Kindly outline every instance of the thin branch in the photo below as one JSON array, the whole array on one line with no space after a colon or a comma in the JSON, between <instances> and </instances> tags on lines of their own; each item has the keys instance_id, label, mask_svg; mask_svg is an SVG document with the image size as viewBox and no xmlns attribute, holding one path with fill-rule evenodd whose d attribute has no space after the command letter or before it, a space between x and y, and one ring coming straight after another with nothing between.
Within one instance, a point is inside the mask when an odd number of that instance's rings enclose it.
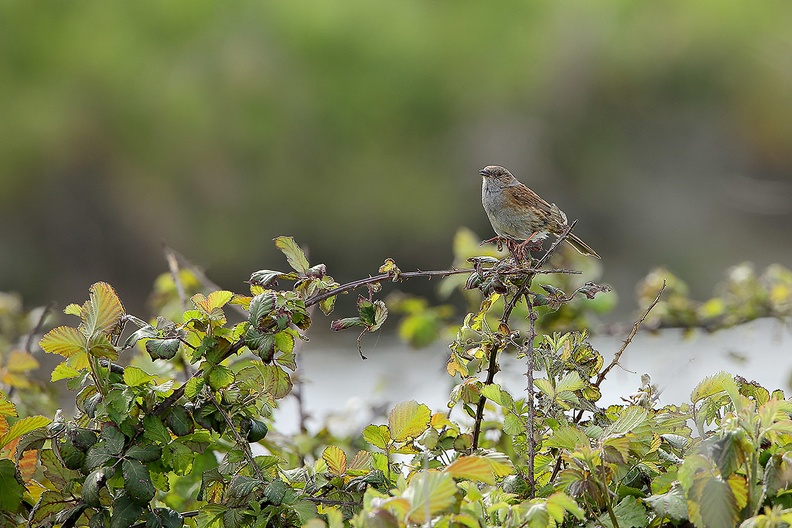
<instances>
[{"instance_id":1,"label":"thin branch","mask_svg":"<svg viewBox=\"0 0 792 528\"><path fill-rule=\"evenodd\" d=\"M264 482L264 477L258 465L256 464L251 451L249 442L241 437L239 432L234 425L232 419L217 401L212 391L207 391L208 398L222 415L228 427L231 431L236 441L243 453L248 463L255 472L258 479Z\"/></svg>"},{"instance_id":2,"label":"thin branch","mask_svg":"<svg viewBox=\"0 0 792 528\"><path fill-rule=\"evenodd\" d=\"M605 378L609 371L613 369L619 362L622 355L637 333L641 324L643 323L650 312L659 302L662 294L666 286L666 282L664 279L663 284L655 298L646 309L638 320L634 323L631 331L609 365L599 374L594 385L598 387Z\"/></svg>"},{"instance_id":3,"label":"thin branch","mask_svg":"<svg viewBox=\"0 0 792 528\"><path fill-rule=\"evenodd\" d=\"M594 384L598 388L604 380L607 374L618 364L621 357L637 333L641 325L654 307L658 304L663 293L666 287L666 282L664 279L663 284L655 298L633 325L632 329L620 348L616 353L612 361L598 376ZM560 454L556 461L553 471L549 482L553 482L561 467L561 459ZM579 423L582 418L584 413L584 409L579 409L573 420L574 423ZM695 407L693 411L695 415Z\"/></svg>"},{"instance_id":4,"label":"thin branch","mask_svg":"<svg viewBox=\"0 0 792 528\"><path fill-rule=\"evenodd\" d=\"M167 246L164 246L166 252L169 252L176 261L179 268L187 268L194 274L197 279L207 290L214 291L222 290L225 289L218 285L208 278L200 268L191 262L179 252ZM244 316L246 315L244 309L237 305L231 304L229 306L240 314Z\"/></svg>"},{"instance_id":5,"label":"thin branch","mask_svg":"<svg viewBox=\"0 0 792 528\"><path fill-rule=\"evenodd\" d=\"M520 300L530 288L534 275L542 273L541 266L548 260L550 256L556 249L568 236L578 221L576 220L567 226L566 230L555 240L547 251L536 263L533 267L525 272L531 273L527 281L520 287L515 295L506 305L501 321L508 327L508 321L514 308Z\"/></svg>"},{"instance_id":6,"label":"thin branch","mask_svg":"<svg viewBox=\"0 0 792 528\"><path fill-rule=\"evenodd\" d=\"M494 377L498 370L497 356L501 349L504 347L505 343L500 343L489 349L489 361L487 369L487 376L483 386L491 385L494 381ZM482 395L477 406L474 424L472 450L476 450L478 447L483 418L486 397Z\"/></svg>"},{"instance_id":7,"label":"thin branch","mask_svg":"<svg viewBox=\"0 0 792 528\"><path fill-rule=\"evenodd\" d=\"M187 297L182 282L179 277L179 272L180 272L178 259L174 250L163 243L163 250L168 267L173 281L180 299L183 310L187 308Z\"/></svg>"},{"instance_id":8,"label":"thin branch","mask_svg":"<svg viewBox=\"0 0 792 528\"><path fill-rule=\"evenodd\" d=\"M50 311L54 310L55 302L51 302L44 307L38 320L36 325L28 335L26 339L25 346L24 350L28 352L28 353L32 353L33 342L36 335L41 332L46 318Z\"/></svg>"},{"instance_id":9,"label":"thin branch","mask_svg":"<svg viewBox=\"0 0 792 528\"><path fill-rule=\"evenodd\" d=\"M459 269L454 268L447 270L422 271L420 270L410 272L390 273L384 273L344 284L334 289L322 292L308 298L305 302L306 307L316 304L328 298L365 286L379 282L389 280L396 282L402 279L417 278L425 277L430 279L434 277L445 277L460 274L468 274L477 271L475 268L467 268ZM532 274L576 274L580 272L574 270L558 269L540 270L531 268L517 268L501 274L503 275L521 275L529 272ZM483 268L482 271L488 271L492 268Z\"/></svg>"},{"instance_id":10,"label":"thin branch","mask_svg":"<svg viewBox=\"0 0 792 528\"><path fill-rule=\"evenodd\" d=\"M521 275L528 275L526 279L506 305L501 321L501 325L508 327L508 322L512 312L520 298L526 295L531 285L534 276L545 271L538 269L543 265L558 246L569 234L576 223L575 221L556 239L542 258L538 260L536 264L526 269L521 270ZM481 395L478 402L474 424L472 449L478 448L486 397ZM504 345L493 348L490 352L489 364L487 371L487 377L484 383L485 386L492 384L498 370L497 359L497 354ZM570 270L545 270L551 272L567 272ZM532 354L530 362L531 372L528 379L532 379ZM532 333L534 333L534 322L532 319L531 324ZM533 442L533 434L528 441ZM532 307L526 296L526 301ZM531 416L531 423L534 418ZM530 428L532 429L532 422Z\"/></svg>"},{"instance_id":11,"label":"thin branch","mask_svg":"<svg viewBox=\"0 0 792 528\"><path fill-rule=\"evenodd\" d=\"M530 498L535 497L535 475L534 471L535 459L534 427L535 423L534 392L534 379L533 375L534 365L534 342L536 335L535 325L537 317L533 303L529 296L525 295L525 301L529 311L529 330L527 350L526 354L527 360L526 371L526 375L528 414L527 418L528 422L527 426L528 462L528 469L527 480L530 487Z\"/></svg>"}]
</instances>

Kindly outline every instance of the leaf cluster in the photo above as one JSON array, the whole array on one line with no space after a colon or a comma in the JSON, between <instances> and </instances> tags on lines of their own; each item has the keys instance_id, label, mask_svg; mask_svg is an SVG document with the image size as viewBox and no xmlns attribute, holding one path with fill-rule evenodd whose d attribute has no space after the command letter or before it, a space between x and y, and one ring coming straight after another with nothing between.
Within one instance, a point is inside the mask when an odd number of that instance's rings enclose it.
<instances>
[{"instance_id":1,"label":"leaf cluster","mask_svg":"<svg viewBox=\"0 0 792 528\"><path fill-rule=\"evenodd\" d=\"M312 323L313 305L330 315L337 296L360 286L369 290L358 298L356 315L332 321L331 329L361 328L363 333L378 330L389 316L386 304L375 296L384 280L397 281L412 277L463 274L456 270L404 273L389 259L376 276L342 285L328 275L324 264L311 265L293 238L279 237L275 242L293 270L253 272L245 295L222 290L194 294L178 316L148 322L127 313L112 286L96 282L83 305L69 305L64 312L80 318L76 326L57 326L41 338L41 348L64 359L52 372L52 380L65 379L75 392L76 416L22 416L5 386L0 397L0 515L8 526L213 527L323 526L392 527L426 525L474 528L484 526L548 528L558 526L658 527L781 526L792 521L792 406L782 393L724 373L705 379L694 391L688 404L659 407L656 388L649 378L620 405L600 406L600 385L619 357L609 364L589 343L587 332L537 332L537 323L579 298L601 298L607 287L537 278L550 271L566 277L566 270L543 270L544 259L480 256L459 284L467 297L478 291L478 303L456 329L446 369L454 383L446 410L439 413L412 399L392 406L384 423L370 424L352 438L334 438L325 432L285 437L272 419L273 408L296 390L299 347ZM510 392L495 382L503 353L515 353L526 365L526 391ZM403 309L409 317L429 307ZM235 323L231 309L245 314Z\"/></svg>"}]
</instances>

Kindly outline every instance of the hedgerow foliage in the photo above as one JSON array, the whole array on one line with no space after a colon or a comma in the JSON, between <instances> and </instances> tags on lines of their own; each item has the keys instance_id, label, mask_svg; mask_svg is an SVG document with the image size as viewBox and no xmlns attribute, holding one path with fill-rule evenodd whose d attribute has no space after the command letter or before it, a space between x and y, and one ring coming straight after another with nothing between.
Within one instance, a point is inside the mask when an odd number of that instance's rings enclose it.
<instances>
[{"instance_id":1,"label":"hedgerow foliage","mask_svg":"<svg viewBox=\"0 0 792 528\"><path fill-rule=\"evenodd\" d=\"M473 269L404 273L389 259L376 276L342 285L329 276L323 264L311 265L292 238L275 239L293 271L260 270L251 276L249 292L216 291L191 295L188 310L174 309L178 282L167 276L156 286L164 314L151 323L128 314L110 284L94 283L85 302L64 309L80 322L51 329L41 340L41 348L64 359L52 372L52 381L65 379L76 394L76 415L55 414L54 419L28 413L19 395L31 390L18 376L35 367L26 352L5 354L0 405L0 511L5 524L13 526L208 527L323 526L392 527L430 524L443 527L664 526L784 526L792 521L792 404L780 393L722 372L703 381L693 392L689 403L660 407L650 378L621 405L599 407L600 387L619 356L609 363L589 344L587 331L541 332L544 317L569 325L582 316L572 299L597 299L609 290L592 282L573 286L569 270L544 268L545 260L494 255L472 258ZM293 392L300 343L316 316L313 306L330 315L338 295L362 286L368 291L357 298L357 315L332 321L332 329L357 328L363 333L379 330L389 314L385 303L375 297L383 282L438 275L456 277L448 283L478 293L476 306L456 328L446 369L455 381L447 409L439 412L413 400L393 405L384 423L367 425L355 438L282 436L271 411ZM525 360L528 391L513 394L495 383L500 356L510 352ZM418 303L406 308L407 336L432 335L449 312ZM656 287L646 313L660 301Z\"/></svg>"}]
</instances>

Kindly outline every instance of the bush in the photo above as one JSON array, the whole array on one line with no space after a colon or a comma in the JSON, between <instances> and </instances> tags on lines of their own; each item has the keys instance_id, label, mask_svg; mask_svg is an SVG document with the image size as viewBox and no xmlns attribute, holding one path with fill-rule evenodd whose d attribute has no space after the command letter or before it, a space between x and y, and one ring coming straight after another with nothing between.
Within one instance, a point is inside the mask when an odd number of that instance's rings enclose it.
<instances>
[{"instance_id":1,"label":"bush","mask_svg":"<svg viewBox=\"0 0 792 528\"><path fill-rule=\"evenodd\" d=\"M657 390L649 379L621 405L599 408L600 387L644 319L660 301L660 286L616 357L609 364L588 342L586 331L536 331L543 317L567 326L586 311L568 304L575 298L595 299L609 290L592 282L574 286L570 270L542 267L558 243L540 260L496 255L472 258L473 268L404 273L389 259L377 275L341 286L321 264L312 266L292 238L275 239L293 271L260 270L250 277L250 294L216 291L191 295L187 309L174 310L174 299L186 300L185 269L157 282L157 298L165 315L150 323L126 313L113 287L101 282L92 285L87 302L65 308L80 324L53 328L41 340L42 349L65 358L52 372L52 381L65 379L76 394L76 416L29 414L20 419L20 391L33 388L14 385L0 396L0 510L6 525L145 527L329 526L390 527L429 524L442 527L663 526L783 526L792 522L792 403L754 383L722 373L702 381L687 404L657 407ZM357 300L357 315L332 321L335 330L357 327L363 333L379 330L389 314L386 304L375 296L384 282L417 277L466 276L465 291L479 290L476 306L456 329L446 370L458 381L450 394L448 412L435 412L417 401L400 402L390 410L386 423L367 425L356 438L333 438L326 432L289 438L279 435L271 414L278 401L293 393L300 343L312 322L314 306L329 315L338 295L359 288L368 288ZM504 352L525 358L528 392L513 395L494 382ZM404 309L408 328L421 328L421 336L436 336L449 311L414 302ZM231 322L234 310L242 314L241 322Z\"/></svg>"}]
</instances>

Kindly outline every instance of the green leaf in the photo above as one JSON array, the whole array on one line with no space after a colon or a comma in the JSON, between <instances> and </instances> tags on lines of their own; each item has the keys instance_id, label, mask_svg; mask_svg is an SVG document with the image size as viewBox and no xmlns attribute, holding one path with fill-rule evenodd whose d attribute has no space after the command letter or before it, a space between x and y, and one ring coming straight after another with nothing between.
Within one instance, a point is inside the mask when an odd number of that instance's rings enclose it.
<instances>
[{"instance_id":1,"label":"green leaf","mask_svg":"<svg viewBox=\"0 0 792 528\"><path fill-rule=\"evenodd\" d=\"M80 316L84 322L83 334L87 337L103 334L115 334L118 330L118 326L125 312L120 300L115 291L110 285L104 282L99 282L92 285L89 291L89 299L83 306Z\"/></svg>"},{"instance_id":2,"label":"green leaf","mask_svg":"<svg viewBox=\"0 0 792 528\"><path fill-rule=\"evenodd\" d=\"M145 342L145 348L152 359L170 359L174 358L178 351L181 344L180 340L176 338L169 338L167 339L150 339Z\"/></svg>"},{"instance_id":3,"label":"green leaf","mask_svg":"<svg viewBox=\"0 0 792 528\"><path fill-rule=\"evenodd\" d=\"M250 422L250 426L246 434L246 439L250 442L257 442L263 439L268 433L268 429L267 424L260 420L252 419Z\"/></svg>"},{"instance_id":4,"label":"green leaf","mask_svg":"<svg viewBox=\"0 0 792 528\"><path fill-rule=\"evenodd\" d=\"M281 479L277 479L268 484L263 491L264 497L268 502L276 506L282 504L284 499L286 496L287 486Z\"/></svg>"},{"instance_id":5,"label":"green leaf","mask_svg":"<svg viewBox=\"0 0 792 528\"><path fill-rule=\"evenodd\" d=\"M344 318L337 320L331 321L331 329L334 331L339 331L350 328L356 326L364 326L365 324L362 318L358 317L351 317L349 318Z\"/></svg>"},{"instance_id":6,"label":"green leaf","mask_svg":"<svg viewBox=\"0 0 792 528\"><path fill-rule=\"evenodd\" d=\"M178 512L169 508L156 508L146 514L146 528L182 528L184 525L184 517Z\"/></svg>"},{"instance_id":7,"label":"green leaf","mask_svg":"<svg viewBox=\"0 0 792 528\"><path fill-rule=\"evenodd\" d=\"M370 331L375 331L380 328L387 318L388 314L387 308L383 301L379 300L372 302L360 297L358 301L358 307L360 319L366 328Z\"/></svg>"},{"instance_id":8,"label":"green leaf","mask_svg":"<svg viewBox=\"0 0 792 528\"><path fill-rule=\"evenodd\" d=\"M279 279L288 280L296 280L299 276L295 272L286 273L270 270L259 270L251 274L248 282L255 285L263 287L267 287L273 284Z\"/></svg>"},{"instance_id":9,"label":"green leaf","mask_svg":"<svg viewBox=\"0 0 792 528\"><path fill-rule=\"evenodd\" d=\"M562 492L556 492L549 496L546 504L548 512L559 525L563 522L564 512L569 512L581 521L585 518L585 511L578 505L574 499Z\"/></svg>"},{"instance_id":10,"label":"green leaf","mask_svg":"<svg viewBox=\"0 0 792 528\"><path fill-rule=\"evenodd\" d=\"M257 328L259 325L262 318L270 314L275 307L276 303L277 297L274 291L268 290L257 295L251 300L248 311L249 313L249 321L253 328Z\"/></svg>"},{"instance_id":11,"label":"green leaf","mask_svg":"<svg viewBox=\"0 0 792 528\"><path fill-rule=\"evenodd\" d=\"M41 495L29 517L29 526L46 526L45 521L54 515L75 505L75 500L71 496L65 497L61 491L45 490Z\"/></svg>"},{"instance_id":12,"label":"green leaf","mask_svg":"<svg viewBox=\"0 0 792 528\"><path fill-rule=\"evenodd\" d=\"M208 383L212 389L217 390L227 387L233 383L234 383L235 377L233 373L229 367L222 365L215 365L209 369L204 379L208 379Z\"/></svg>"},{"instance_id":13,"label":"green leaf","mask_svg":"<svg viewBox=\"0 0 792 528\"><path fill-rule=\"evenodd\" d=\"M88 353L95 357L108 359L112 361L118 358L118 352L107 335L103 334L96 334L89 339L88 348Z\"/></svg>"},{"instance_id":14,"label":"green leaf","mask_svg":"<svg viewBox=\"0 0 792 528\"><path fill-rule=\"evenodd\" d=\"M101 507L100 498L100 490L106 481L105 468L99 468L88 475L85 480L82 489L82 498L89 506L97 508Z\"/></svg>"},{"instance_id":15,"label":"green leaf","mask_svg":"<svg viewBox=\"0 0 792 528\"><path fill-rule=\"evenodd\" d=\"M552 384L548 379L544 378L538 378L534 380L534 384L541 392L547 396L552 400L554 400L556 395L555 390Z\"/></svg>"},{"instance_id":16,"label":"green leaf","mask_svg":"<svg viewBox=\"0 0 792 528\"><path fill-rule=\"evenodd\" d=\"M623 409L616 421L606 428L605 436L616 435L621 435L634 430L648 421L648 411L642 407L634 406L630 406Z\"/></svg>"},{"instance_id":17,"label":"green leaf","mask_svg":"<svg viewBox=\"0 0 792 528\"><path fill-rule=\"evenodd\" d=\"M127 528L133 525L138 519L143 512L143 507L138 504L125 494L121 494L113 503L113 510L110 522L110 528Z\"/></svg>"},{"instance_id":18,"label":"green leaf","mask_svg":"<svg viewBox=\"0 0 792 528\"><path fill-rule=\"evenodd\" d=\"M124 489L129 497L135 502L141 505L147 504L154 498L156 491L150 477L149 471L139 460L126 459L122 461L122 473L124 480Z\"/></svg>"},{"instance_id":19,"label":"green leaf","mask_svg":"<svg viewBox=\"0 0 792 528\"><path fill-rule=\"evenodd\" d=\"M365 441L374 446L384 450L391 441L390 431L386 425L370 425L363 429L363 437Z\"/></svg>"},{"instance_id":20,"label":"green leaf","mask_svg":"<svg viewBox=\"0 0 792 528\"><path fill-rule=\"evenodd\" d=\"M274 334L274 343L276 348L281 351L285 353L290 353L294 350L295 344L295 340L294 336L287 331L282 331Z\"/></svg>"},{"instance_id":21,"label":"green leaf","mask_svg":"<svg viewBox=\"0 0 792 528\"><path fill-rule=\"evenodd\" d=\"M584 433L575 427L563 426L556 430L543 444L549 447L559 447L570 451L574 451L578 445L588 445L588 439Z\"/></svg>"},{"instance_id":22,"label":"green leaf","mask_svg":"<svg viewBox=\"0 0 792 528\"><path fill-rule=\"evenodd\" d=\"M172 406L166 420L167 425L176 436L184 436L190 434L194 431L194 423L188 412L183 405Z\"/></svg>"},{"instance_id":23,"label":"green leaf","mask_svg":"<svg viewBox=\"0 0 792 528\"><path fill-rule=\"evenodd\" d=\"M123 377L124 381L128 386L133 387L144 385L152 381L156 380L156 377L147 373L138 367L130 366L125 367Z\"/></svg>"},{"instance_id":24,"label":"green leaf","mask_svg":"<svg viewBox=\"0 0 792 528\"><path fill-rule=\"evenodd\" d=\"M291 393L292 387L292 382L288 374L278 365L262 365L263 377L265 391L275 399L279 399L284 397Z\"/></svg>"},{"instance_id":25,"label":"green leaf","mask_svg":"<svg viewBox=\"0 0 792 528\"><path fill-rule=\"evenodd\" d=\"M205 384L203 377L193 377L188 380L185 385L185 391L184 393L187 398L193 401L203 388Z\"/></svg>"},{"instance_id":26,"label":"green leaf","mask_svg":"<svg viewBox=\"0 0 792 528\"><path fill-rule=\"evenodd\" d=\"M10 427L6 433L0 438L0 448L6 445L12 441L32 431L46 426L50 424L51 420L45 417L37 415L20 419L12 425Z\"/></svg>"},{"instance_id":27,"label":"green leaf","mask_svg":"<svg viewBox=\"0 0 792 528\"><path fill-rule=\"evenodd\" d=\"M84 465L89 471L105 464L112 459L117 457L110 453L105 441L102 441L91 446L85 455L84 462L80 462L77 466ZM65 460L63 448L61 448L61 455ZM77 468L69 468L73 470Z\"/></svg>"},{"instance_id":28,"label":"green leaf","mask_svg":"<svg viewBox=\"0 0 792 528\"><path fill-rule=\"evenodd\" d=\"M513 436L526 432L525 426L519 417L515 415L510 413L505 416L503 424L503 432L508 435Z\"/></svg>"},{"instance_id":29,"label":"green leaf","mask_svg":"<svg viewBox=\"0 0 792 528\"><path fill-rule=\"evenodd\" d=\"M726 372L720 372L712 376L706 378L695 387L691 394L691 402L696 403L708 397L725 391L725 384L729 383L734 384L733 377L732 375Z\"/></svg>"},{"instance_id":30,"label":"green leaf","mask_svg":"<svg viewBox=\"0 0 792 528\"><path fill-rule=\"evenodd\" d=\"M626 496L615 506L614 511L618 524L620 528L628 527L637 528L643 528L647 526L649 521L646 510L639 499L631 496ZM610 517L606 514L602 514L599 519L602 524L608 528L613 528ZM731 525L711 525L714 526L733 526Z\"/></svg>"},{"instance_id":31,"label":"green leaf","mask_svg":"<svg viewBox=\"0 0 792 528\"><path fill-rule=\"evenodd\" d=\"M335 301L336 303L337 296L333 295L320 301L319 306L324 315L328 315L332 313L334 309Z\"/></svg>"},{"instance_id":32,"label":"green leaf","mask_svg":"<svg viewBox=\"0 0 792 528\"><path fill-rule=\"evenodd\" d=\"M669 491L663 494L653 495L645 499L658 516L663 517L669 517L677 521L688 520L688 512L687 503L684 491L679 484L675 484Z\"/></svg>"},{"instance_id":33,"label":"green leaf","mask_svg":"<svg viewBox=\"0 0 792 528\"><path fill-rule=\"evenodd\" d=\"M173 468L174 472L179 475L186 474L191 469L193 461L195 457L195 452L189 447L177 441L173 441L163 449L163 462Z\"/></svg>"},{"instance_id":34,"label":"green leaf","mask_svg":"<svg viewBox=\"0 0 792 528\"><path fill-rule=\"evenodd\" d=\"M421 434L429 427L431 416L431 411L425 404L418 404L414 399L410 401L399 403L389 412L388 423L391 436L395 441L402 442L416 438Z\"/></svg>"},{"instance_id":35,"label":"green leaf","mask_svg":"<svg viewBox=\"0 0 792 528\"><path fill-rule=\"evenodd\" d=\"M8 400L7 396L0 390L0 416L12 416L14 417L19 416L15 406L12 402Z\"/></svg>"},{"instance_id":36,"label":"green leaf","mask_svg":"<svg viewBox=\"0 0 792 528\"><path fill-rule=\"evenodd\" d=\"M491 485L495 484L495 476L490 461L484 457L478 456L461 456L442 471L448 474L455 478L466 479Z\"/></svg>"},{"instance_id":37,"label":"green leaf","mask_svg":"<svg viewBox=\"0 0 792 528\"><path fill-rule=\"evenodd\" d=\"M125 453L126 458L134 459L145 463L157 460L162 457L162 450L159 446L148 444L140 445L139 443L128 448Z\"/></svg>"},{"instance_id":38,"label":"green leaf","mask_svg":"<svg viewBox=\"0 0 792 528\"><path fill-rule=\"evenodd\" d=\"M17 479L16 468L13 462L7 459L0 459L0 482L2 482L3 491L0 495L0 512L6 512L15 513L20 508L25 488Z\"/></svg>"},{"instance_id":39,"label":"green leaf","mask_svg":"<svg viewBox=\"0 0 792 528\"><path fill-rule=\"evenodd\" d=\"M586 387L586 382L582 380L578 372L574 371L568 371L556 384L556 392L569 391L576 391Z\"/></svg>"},{"instance_id":40,"label":"green leaf","mask_svg":"<svg viewBox=\"0 0 792 528\"><path fill-rule=\"evenodd\" d=\"M160 419L154 415L146 415L143 419L143 434L145 438L151 441L166 444L171 441L171 435L170 435Z\"/></svg>"},{"instance_id":41,"label":"green leaf","mask_svg":"<svg viewBox=\"0 0 792 528\"><path fill-rule=\"evenodd\" d=\"M286 257L289 265L298 272L305 274L310 267L303 251L296 243L292 237L280 236L274 239L276 247L281 250Z\"/></svg>"},{"instance_id":42,"label":"green leaf","mask_svg":"<svg viewBox=\"0 0 792 528\"><path fill-rule=\"evenodd\" d=\"M106 448L108 453L114 456L118 456L122 453L126 439L122 432L113 424L109 423L105 423L102 428L101 435L103 443Z\"/></svg>"},{"instance_id":43,"label":"green leaf","mask_svg":"<svg viewBox=\"0 0 792 528\"><path fill-rule=\"evenodd\" d=\"M256 489L261 487L266 483L261 480L243 475L237 475L232 478L227 489L227 496L236 499L244 499Z\"/></svg>"},{"instance_id":44,"label":"green leaf","mask_svg":"<svg viewBox=\"0 0 792 528\"><path fill-rule=\"evenodd\" d=\"M41 348L46 352L60 355L64 357L69 358L79 353L87 351L87 338L76 329L71 327L62 326L53 329L43 336L40 342Z\"/></svg>"},{"instance_id":45,"label":"green leaf","mask_svg":"<svg viewBox=\"0 0 792 528\"><path fill-rule=\"evenodd\" d=\"M705 525L714 527L727 526L736 526L738 518L738 510L735 498L729 485L722 478L716 477L708 480L702 491L700 506L700 513Z\"/></svg>"}]
</instances>

